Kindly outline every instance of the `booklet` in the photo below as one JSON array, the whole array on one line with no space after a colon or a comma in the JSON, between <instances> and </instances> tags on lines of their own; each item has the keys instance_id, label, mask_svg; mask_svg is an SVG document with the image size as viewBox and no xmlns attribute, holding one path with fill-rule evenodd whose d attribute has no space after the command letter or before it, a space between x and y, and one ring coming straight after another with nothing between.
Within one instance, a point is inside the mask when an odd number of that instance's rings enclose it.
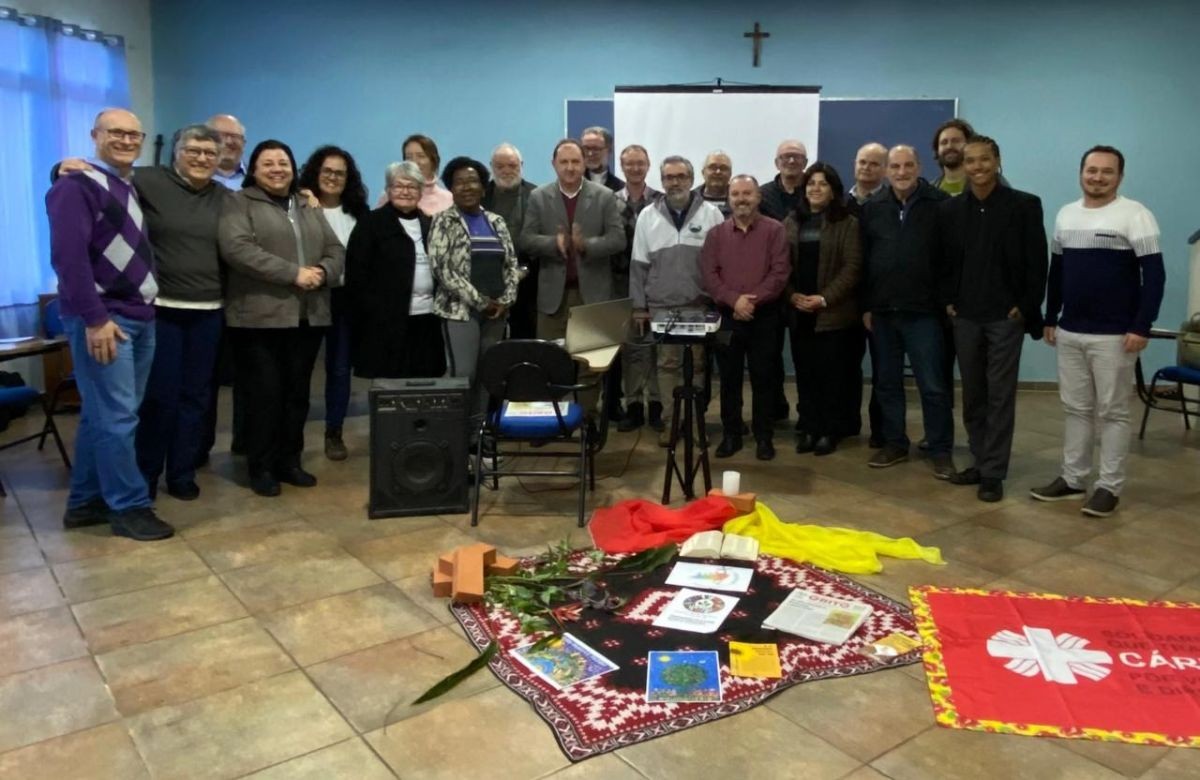
<instances>
[{"instance_id":1,"label":"booklet","mask_svg":"<svg viewBox=\"0 0 1200 780\"><path fill-rule=\"evenodd\" d=\"M658 702L673 703L696 702L714 703L722 701L719 658L717 651L652 651L648 655L646 702L651 703Z\"/></svg>"},{"instance_id":2,"label":"booklet","mask_svg":"<svg viewBox=\"0 0 1200 780\"><path fill-rule=\"evenodd\" d=\"M717 631L738 602L738 598L725 594L718 594L699 591L684 588L679 591L653 622L654 626L700 633L712 633Z\"/></svg>"},{"instance_id":3,"label":"booklet","mask_svg":"<svg viewBox=\"0 0 1200 780\"><path fill-rule=\"evenodd\" d=\"M502 415L507 418L522 418L555 417L554 402L506 402ZM560 414L566 414L568 410L568 404L564 402L557 402Z\"/></svg>"},{"instance_id":4,"label":"booklet","mask_svg":"<svg viewBox=\"0 0 1200 780\"><path fill-rule=\"evenodd\" d=\"M540 678L558 690L562 690L582 681L596 677L619 668L618 666L570 634L563 634L563 636L536 650L532 649L535 643L510 650L512 657Z\"/></svg>"},{"instance_id":5,"label":"booklet","mask_svg":"<svg viewBox=\"0 0 1200 780\"><path fill-rule=\"evenodd\" d=\"M862 602L832 597L796 588L763 623L764 628L775 629L800 636L818 642L840 645L852 636L872 612L871 607Z\"/></svg>"},{"instance_id":6,"label":"booklet","mask_svg":"<svg viewBox=\"0 0 1200 780\"><path fill-rule=\"evenodd\" d=\"M759 542L755 538L733 534L724 534L719 530L695 533L684 542L679 553L680 557L709 558L726 558L750 561L756 561L759 550Z\"/></svg>"},{"instance_id":7,"label":"booklet","mask_svg":"<svg viewBox=\"0 0 1200 780\"><path fill-rule=\"evenodd\" d=\"M731 641L729 647L731 673L736 676L755 678L782 678L782 673L777 644L762 644Z\"/></svg>"},{"instance_id":8,"label":"booklet","mask_svg":"<svg viewBox=\"0 0 1200 780\"><path fill-rule=\"evenodd\" d=\"M754 570L747 567L692 563L680 560L675 565L665 584L683 587L694 587L745 593L750 586Z\"/></svg>"}]
</instances>

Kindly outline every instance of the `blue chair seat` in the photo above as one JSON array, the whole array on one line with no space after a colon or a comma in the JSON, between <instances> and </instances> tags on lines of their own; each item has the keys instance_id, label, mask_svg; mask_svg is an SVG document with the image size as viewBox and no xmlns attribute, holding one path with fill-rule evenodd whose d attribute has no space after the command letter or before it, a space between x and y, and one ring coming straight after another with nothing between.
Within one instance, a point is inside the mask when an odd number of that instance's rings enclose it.
<instances>
[{"instance_id":1,"label":"blue chair seat","mask_svg":"<svg viewBox=\"0 0 1200 780\"><path fill-rule=\"evenodd\" d=\"M504 437L523 439L542 439L558 437L564 434L554 413L538 416L515 416L508 414L509 401L504 401L496 417L493 427ZM582 423L584 418L582 406L574 401L565 403L559 402L563 420L568 432L576 431Z\"/></svg>"},{"instance_id":2,"label":"blue chair seat","mask_svg":"<svg viewBox=\"0 0 1200 780\"><path fill-rule=\"evenodd\" d=\"M1157 376L1167 381L1179 383L1200 385L1200 369L1177 365L1162 368L1157 371Z\"/></svg>"},{"instance_id":3,"label":"blue chair seat","mask_svg":"<svg viewBox=\"0 0 1200 780\"><path fill-rule=\"evenodd\" d=\"M0 407L28 407L34 404L38 401L40 395L38 391L28 386L21 386L17 387L6 387L0 388Z\"/></svg>"}]
</instances>

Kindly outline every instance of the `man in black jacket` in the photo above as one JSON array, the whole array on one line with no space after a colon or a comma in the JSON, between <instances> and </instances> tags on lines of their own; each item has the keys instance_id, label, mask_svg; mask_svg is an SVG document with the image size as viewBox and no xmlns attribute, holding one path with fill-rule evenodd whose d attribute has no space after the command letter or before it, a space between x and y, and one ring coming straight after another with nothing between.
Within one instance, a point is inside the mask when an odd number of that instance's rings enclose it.
<instances>
[{"instance_id":1,"label":"man in black jacket","mask_svg":"<svg viewBox=\"0 0 1200 780\"><path fill-rule=\"evenodd\" d=\"M951 319L963 386L963 419L975 464L950 478L954 484L977 484L980 501L1001 501L1010 454L1015 420L1015 403L1020 356L1025 333L1039 339L1043 326L1041 308L1047 273L1047 247L1040 198L1008 187L999 182L1000 150L994 139L977 135L968 141L963 152L967 186L963 194L940 204L944 260L940 294Z\"/></svg>"},{"instance_id":2,"label":"man in black jacket","mask_svg":"<svg viewBox=\"0 0 1200 780\"><path fill-rule=\"evenodd\" d=\"M484 208L502 216L513 236L520 236L529 195L537 186L523 179L523 159L519 150L510 143L505 142L497 146L493 151L490 163L492 179L485 188L482 204ZM537 259L522 251L518 255L518 263L526 269L518 287L517 298L508 315L511 338L536 338L536 306L538 279Z\"/></svg>"},{"instance_id":3,"label":"man in black jacket","mask_svg":"<svg viewBox=\"0 0 1200 780\"><path fill-rule=\"evenodd\" d=\"M948 197L920 177L920 165L915 149L902 144L889 150L887 168L890 187L882 190L865 203L862 218L864 265L864 323L875 341L879 374L875 386L882 410L884 446L868 462L874 468L888 467L907 460L910 442L905 429L904 357L907 353L921 396L926 439L937 479L949 479L953 472L953 427L950 384L942 366L943 338L938 282L938 203Z\"/></svg>"}]
</instances>

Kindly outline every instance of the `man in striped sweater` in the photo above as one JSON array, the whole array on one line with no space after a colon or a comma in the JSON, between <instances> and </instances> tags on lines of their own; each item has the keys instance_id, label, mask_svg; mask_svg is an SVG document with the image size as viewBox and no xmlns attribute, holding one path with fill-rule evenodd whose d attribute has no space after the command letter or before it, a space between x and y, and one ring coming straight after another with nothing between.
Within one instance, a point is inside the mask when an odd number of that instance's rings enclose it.
<instances>
[{"instance_id":1,"label":"man in striped sweater","mask_svg":"<svg viewBox=\"0 0 1200 780\"><path fill-rule=\"evenodd\" d=\"M1051 484L1031 490L1032 497L1042 501L1083 500L1092 469L1094 439L1099 435L1099 476L1081 512L1094 517L1109 517L1116 509L1125 479L1125 463L1131 439L1130 407L1135 363L1139 352L1145 348L1162 300L1165 274L1156 219L1142 204L1118 195L1124 167L1124 156L1112 146L1095 146L1083 154L1080 177L1083 199L1064 206L1056 217L1047 292L1046 342L1056 348L1060 397L1066 414L1062 473Z\"/></svg>"},{"instance_id":2,"label":"man in striped sweater","mask_svg":"<svg viewBox=\"0 0 1200 780\"><path fill-rule=\"evenodd\" d=\"M145 541L170 537L174 530L156 517L135 453L135 430L155 348L154 302L158 289L153 273L153 256L136 190L132 187L132 166L139 155L145 136L137 116L123 109L106 109L97 116L91 135L96 147L91 169L58 177L46 197L51 236L51 261L57 275L60 309L83 402L64 524L68 528L110 522L114 534Z\"/></svg>"}]
</instances>

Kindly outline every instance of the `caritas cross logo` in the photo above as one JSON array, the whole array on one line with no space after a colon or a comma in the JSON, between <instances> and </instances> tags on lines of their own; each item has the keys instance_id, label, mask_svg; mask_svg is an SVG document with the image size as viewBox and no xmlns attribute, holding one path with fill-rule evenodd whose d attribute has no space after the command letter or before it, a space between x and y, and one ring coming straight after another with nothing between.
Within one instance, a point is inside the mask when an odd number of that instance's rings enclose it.
<instances>
[{"instance_id":1,"label":"caritas cross logo","mask_svg":"<svg viewBox=\"0 0 1200 780\"><path fill-rule=\"evenodd\" d=\"M1047 628L1022 626L1022 634L1007 630L999 631L987 641L986 650L992 657L1008 659L1005 668L1026 677L1034 677L1040 673L1046 681L1067 685L1076 685L1078 676L1098 682L1108 676L1113 659L1108 652L1086 649L1090 641L1068 633L1055 634Z\"/></svg>"}]
</instances>

